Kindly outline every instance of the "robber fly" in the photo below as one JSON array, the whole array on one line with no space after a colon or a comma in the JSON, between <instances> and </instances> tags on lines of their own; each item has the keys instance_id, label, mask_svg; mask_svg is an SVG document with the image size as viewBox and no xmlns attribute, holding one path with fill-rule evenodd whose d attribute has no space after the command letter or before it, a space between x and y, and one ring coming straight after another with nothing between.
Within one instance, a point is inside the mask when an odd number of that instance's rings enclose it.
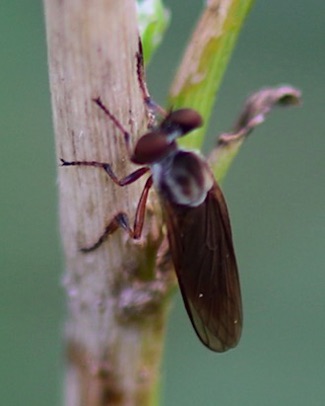
<instances>
[{"instance_id":1,"label":"robber fly","mask_svg":"<svg viewBox=\"0 0 325 406\"><path fill-rule=\"evenodd\" d=\"M242 324L242 307L239 280L229 217L224 197L207 163L202 156L195 152L180 149L177 144L177 139L196 129L202 125L202 117L193 109L181 109L169 112L158 125L142 136L137 142L133 152L129 145L130 135L115 117L98 98L95 102L115 124L124 135L126 145L130 153L131 162L142 166L121 180L117 177L109 164L92 161L70 161L61 160L63 166L90 166L102 168L117 185L124 186L131 184L144 175L150 173L142 192L137 208L133 228L130 227L127 215L123 212L116 214L94 245L82 249L83 253L92 251L101 245L107 237L119 228L125 229L133 239L140 238L144 222L146 203L150 187L154 186L158 194L167 228L168 239L172 258L186 310L197 334L202 343L213 351L222 352L237 345L241 334Z\"/></svg>"}]
</instances>

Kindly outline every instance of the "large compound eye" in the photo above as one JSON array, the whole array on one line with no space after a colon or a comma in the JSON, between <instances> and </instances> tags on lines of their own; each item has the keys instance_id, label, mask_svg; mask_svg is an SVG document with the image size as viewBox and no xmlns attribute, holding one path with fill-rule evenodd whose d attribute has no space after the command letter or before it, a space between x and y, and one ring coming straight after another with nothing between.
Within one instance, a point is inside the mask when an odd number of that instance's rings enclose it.
<instances>
[{"instance_id":1,"label":"large compound eye","mask_svg":"<svg viewBox=\"0 0 325 406\"><path fill-rule=\"evenodd\" d=\"M193 109L181 109L170 112L161 124L161 128L167 133L171 133L177 131L179 132L179 136L182 136L191 131L203 125L203 121L201 115Z\"/></svg>"},{"instance_id":2,"label":"large compound eye","mask_svg":"<svg viewBox=\"0 0 325 406\"><path fill-rule=\"evenodd\" d=\"M168 153L176 148L175 142L170 142L166 136L164 132L157 131L153 131L142 136L138 141L135 147L133 154L131 158L132 162L140 165L147 164L151 164L163 158Z\"/></svg>"}]
</instances>

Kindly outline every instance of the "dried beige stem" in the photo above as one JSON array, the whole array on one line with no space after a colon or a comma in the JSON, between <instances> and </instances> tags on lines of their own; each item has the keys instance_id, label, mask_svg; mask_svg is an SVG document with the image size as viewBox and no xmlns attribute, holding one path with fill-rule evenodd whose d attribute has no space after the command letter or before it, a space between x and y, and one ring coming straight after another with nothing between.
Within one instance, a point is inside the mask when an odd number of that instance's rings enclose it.
<instances>
[{"instance_id":1,"label":"dried beige stem","mask_svg":"<svg viewBox=\"0 0 325 406\"><path fill-rule=\"evenodd\" d=\"M129 306L129 280L145 261L149 245L146 239L134 245L122 231L114 234L109 241L92 253L81 254L78 248L91 245L98 238L111 216L122 210L129 213L132 221L141 187L141 181L127 188L118 188L102 171L92 168L58 167L61 231L66 261L64 284L67 292L68 318L66 325L67 355L66 392L66 405L72 406L83 405L148 405L154 394L157 381L157 371L161 355L165 310L158 306L153 312L136 320L122 317L121 298ZM44 0L46 19L51 90L58 163L61 157L67 160L93 160L111 163L118 176L123 177L133 169L129 163L122 135L103 112L92 102L92 98L100 96L102 100L132 134L139 135L146 127L146 114L136 71L136 54L138 50L138 36L134 0ZM141 302L141 295L136 298Z\"/></svg>"}]
</instances>

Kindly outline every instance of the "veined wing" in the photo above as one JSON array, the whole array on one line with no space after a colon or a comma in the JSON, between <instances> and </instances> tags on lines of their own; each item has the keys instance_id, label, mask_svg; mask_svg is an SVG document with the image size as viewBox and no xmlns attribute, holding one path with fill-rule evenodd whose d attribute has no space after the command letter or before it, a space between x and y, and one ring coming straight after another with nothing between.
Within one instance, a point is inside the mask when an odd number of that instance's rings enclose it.
<instances>
[{"instance_id":1,"label":"veined wing","mask_svg":"<svg viewBox=\"0 0 325 406\"><path fill-rule=\"evenodd\" d=\"M197 207L192 207L175 205L168 199L162 199L162 206L165 212L169 243L173 260L185 306L197 335L206 346L213 351L222 352L237 345L241 334L242 324L242 309L239 279L231 232L231 228L226 204L220 188L215 182L203 203Z\"/></svg>"}]
</instances>

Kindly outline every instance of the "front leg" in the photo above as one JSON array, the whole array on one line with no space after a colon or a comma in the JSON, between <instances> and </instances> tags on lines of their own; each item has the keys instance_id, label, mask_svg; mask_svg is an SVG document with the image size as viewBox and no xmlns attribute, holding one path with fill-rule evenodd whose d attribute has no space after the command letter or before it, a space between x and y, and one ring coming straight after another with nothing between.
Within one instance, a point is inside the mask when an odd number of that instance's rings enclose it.
<instances>
[{"instance_id":1,"label":"front leg","mask_svg":"<svg viewBox=\"0 0 325 406\"><path fill-rule=\"evenodd\" d=\"M142 233L144 222L146 204L150 188L151 188L153 183L152 176L150 176L147 180L145 184L137 206L133 228L130 227L129 220L127 214L123 212L121 212L114 216L112 220L108 224L102 234L94 244L88 247L81 248L82 252L87 253L95 250L105 242L109 236L114 233L117 229L121 228L127 232L132 239L139 239ZM61 162L62 166L86 166L100 168L104 170L116 184L122 187L131 184L137 180L142 176L149 171L149 167L142 167L121 179L118 179L116 175L111 168L110 164L93 161L66 161L61 158Z\"/></svg>"},{"instance_id":2,"label":"front leg","mask_svg":"<svg viewBox=\"0 0 325 406\"><path fill-rule=\"evenodd\" d=\"M112 169L111 165L107 163L103 163L95 161L67 161L61 158L60 159L62 166L86 166L100 168L104 170L109 176L115 184L122 187L133 183L142 176L149 171L149 167L142 167L133 172L122 179L118 179L118 178Z\"/></svg>"}]
</instances>

